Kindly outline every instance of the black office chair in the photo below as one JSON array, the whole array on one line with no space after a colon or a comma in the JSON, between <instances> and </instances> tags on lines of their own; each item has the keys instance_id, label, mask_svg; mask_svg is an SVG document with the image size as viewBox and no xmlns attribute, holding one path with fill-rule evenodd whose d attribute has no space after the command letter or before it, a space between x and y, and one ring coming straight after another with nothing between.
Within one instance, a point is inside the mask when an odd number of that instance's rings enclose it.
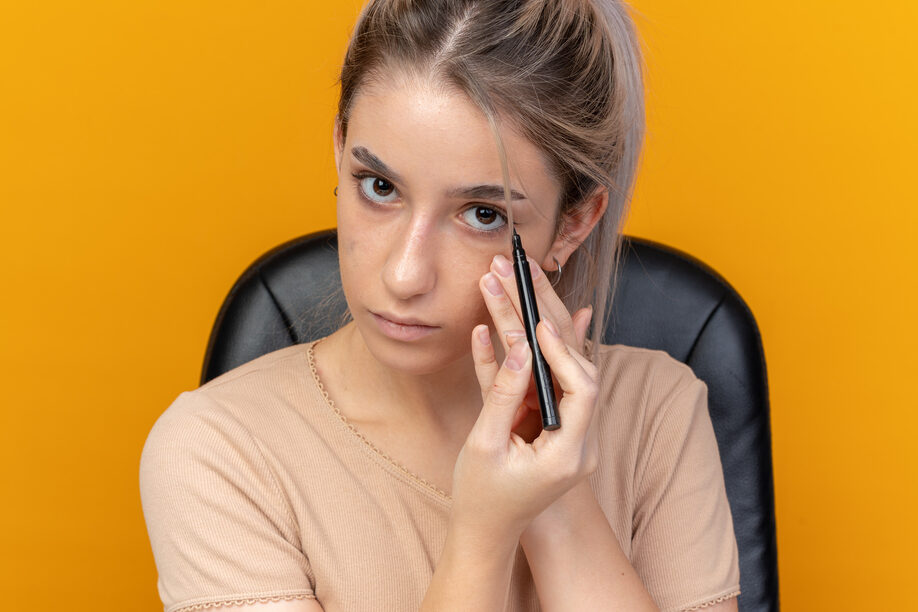
<instances>
[{"instance_id":1,"label":"black office chair","mask_svg":"<svg viewBox=\"0 0 918 612\"><path fill-rule=\"evenodd\" d=\"M686 253L648 240L625 236L620 282L612 307L612 324L602 342L663 350L688 365L709 387L709 409L719 447L739 551L742 595L738 599L740 612L771 612L779 610L777 561L768 390L764 354L759 332L751 311L733 288L711 268ZM319 338L334 332L334 318L347 308L340 290L336 230L325 230L297 238L270 250L252 263L231 289L220 310L209 339L201 379L201 384L235 367L274 350Z\"/></svg>"}]
</instances>

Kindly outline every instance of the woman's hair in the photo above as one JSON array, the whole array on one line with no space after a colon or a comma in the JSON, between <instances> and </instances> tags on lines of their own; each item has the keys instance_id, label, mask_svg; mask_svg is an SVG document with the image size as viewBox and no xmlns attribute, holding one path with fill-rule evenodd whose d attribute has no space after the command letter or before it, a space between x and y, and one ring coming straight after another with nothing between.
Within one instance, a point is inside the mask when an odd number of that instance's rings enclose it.
<instances>
[{"instance_id":1,"label":"woman's hair","mask_svg":"<svg viewBox=\"0 0 918 612\"><path fill-rule=\"evenodd\" d=\"M606 327L619 270L623 223L631 196L645 129L641 56L636 31L624 4L616 0L370 0L362 11L349 44L340 77L341 90L337 114L343 139L346 135L349 113L361 88L398 70L460 90L484 112L494 130L507 184L507 162L498 125L506 121L540 150L562 187L554 236L565 236L566 224L580 214L587 199L598 187L609 190L608 209L587 238L570 256L559 279L554 271L547 272L569 312L593 303L594 315L589 337L593 339L591 357L594 361Z\"/></svg>"}]
</instances>

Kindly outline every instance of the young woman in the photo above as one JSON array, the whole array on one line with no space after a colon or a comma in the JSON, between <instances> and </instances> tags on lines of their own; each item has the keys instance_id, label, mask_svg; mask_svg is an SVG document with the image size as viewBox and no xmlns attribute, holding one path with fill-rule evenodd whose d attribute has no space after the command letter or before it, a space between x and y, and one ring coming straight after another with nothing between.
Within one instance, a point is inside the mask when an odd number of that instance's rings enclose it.
<instances>
[{"instance_id":1,"label":"young woman","mask_svg":"<svg viewBox=\"0 0 918 612\"><path fill-rule=\"evenodd\" d=\"M145 445L140 471L143 506L159 574L159 591L167 612L233 607L258 611L409 610L735 610L739 586L738 555L704 383L665 352L588 341L602 336L623 223L643 136L643 102L639 47L624 5L610 0L373 0L362 12L345 59L335 131L339 261L349 321L329 336L262 356L178 397L156 423ZM514 274L508 261L512 223L528 252L540 315L536 339L554 375L562 428L543 432L532 380L532 353L524 334Z\"/></svg>"}]
</instances>

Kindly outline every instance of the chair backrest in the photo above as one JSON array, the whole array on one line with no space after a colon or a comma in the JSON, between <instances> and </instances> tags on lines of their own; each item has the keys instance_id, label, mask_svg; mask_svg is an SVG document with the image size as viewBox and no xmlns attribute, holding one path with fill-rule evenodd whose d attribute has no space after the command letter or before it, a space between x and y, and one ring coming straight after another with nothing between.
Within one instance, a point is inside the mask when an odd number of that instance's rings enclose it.
<instances>
[{"instance_id":1,"label":"chair backrest","mask_svg":"<svg viewBox=\"0 0 918 612\"><path fill-rule=\"evenodd\" d=\"M663 350L688 365L709 387L709 409L720 452L739 551L742 594L738 601L741 612L770 612L778 610L778 580L768 388L762 341L754 317L742 298L722 277L705 264L683 252L652 241L625 236L620 282L612 307L610 327L602 342ZM328 335L335 331L331 322L347 308L340 287L336 231L332 229L306 235L275 247L253 262L231 289L220 310L210 336L203 367L201 383L268 352ZM315 317L312 312L330 316Z\"/></svg>"}]
</instances>

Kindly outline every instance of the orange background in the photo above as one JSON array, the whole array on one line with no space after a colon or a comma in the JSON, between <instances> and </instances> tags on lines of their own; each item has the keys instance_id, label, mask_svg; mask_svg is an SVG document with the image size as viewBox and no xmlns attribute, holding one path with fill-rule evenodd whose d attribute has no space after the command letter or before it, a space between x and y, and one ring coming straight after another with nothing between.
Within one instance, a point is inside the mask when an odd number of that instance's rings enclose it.
<instances>
[{"instance_id":1,"label":"orange background","mask_svg":"<svg viewBox=\"0 0 918 612\"><path fill-rule=\"evenodd\" d=\"M140 508L137 475L141 447L154 420L182 390L196 388L208 334L222 300L238 275L257 256L280 242L334 224L331 134L337 69L359 2L55 2L6 4L0 10L0 253L3 269L0 327L2 504L2 608L14 610L156 610L155 569ZM639 1L636 19L647 49L649 129L645 159L627 232L685 249L720 271L748 301L762 329L771 387L781 592L784 610L916 609L915 575L918 407L913 395L918 339L911 314L918 296L915 177L918 4L909 2L830 0L787 3Z\"/></svg>"}]
</instances>

